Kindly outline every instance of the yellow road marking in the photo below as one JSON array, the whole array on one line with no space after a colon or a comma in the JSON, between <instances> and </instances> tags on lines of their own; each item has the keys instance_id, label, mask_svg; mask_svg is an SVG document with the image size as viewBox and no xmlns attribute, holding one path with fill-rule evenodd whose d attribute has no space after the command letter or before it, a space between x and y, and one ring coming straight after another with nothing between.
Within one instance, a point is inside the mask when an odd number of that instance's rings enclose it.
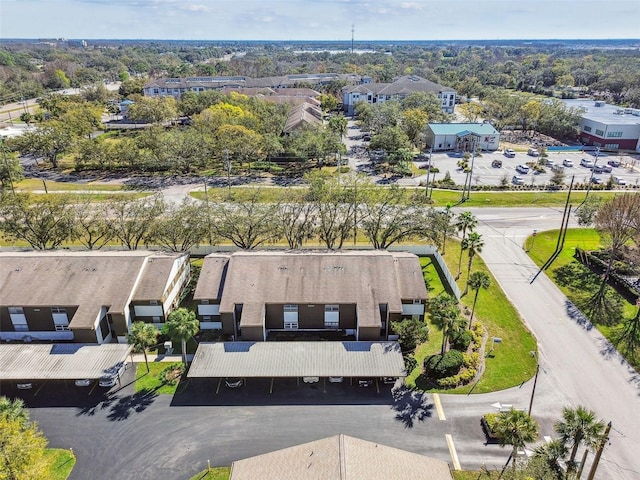
<instances>
[{"instance_id":1,"label":"yellow road marking","mask_svg":"<svg viewBox=\"0 0 640 480\"><path fill-rule=\"evenodd\" d=\"M445 417L444 411L441 404L439 394L435 393L434 392L433 397L436 408L437 413L440 420L446 420L446 415Z\"/></svg>"},{"instance_id":2,"label":"yellow road marking","mask_svg":"<svg viewBox=\"0 0 640 480\"><path fill-rule=\"evenodd\" d=\"M449 450L452 460L454 470L461 470L461 468L457 453L454 445L453 442L452 436L450 434L446 434L445 436Z\"/></svg>"}]
</instances>

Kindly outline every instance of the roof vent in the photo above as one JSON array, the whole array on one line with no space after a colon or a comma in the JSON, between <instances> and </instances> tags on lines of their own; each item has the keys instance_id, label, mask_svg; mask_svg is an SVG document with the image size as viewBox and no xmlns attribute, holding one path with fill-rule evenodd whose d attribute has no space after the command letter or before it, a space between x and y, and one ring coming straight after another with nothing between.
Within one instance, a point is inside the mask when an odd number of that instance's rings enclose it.
<instances>
[{"instance_id":1,"label":"roof vent","mask_svg":"<svg viewBox=\"0 0 640 480\"><path fill-rule=\"evenodd\" d=\"M289 268L286 266L279 266L278 269L280 271L285 271Z\"/></svg>"}]
</instances>

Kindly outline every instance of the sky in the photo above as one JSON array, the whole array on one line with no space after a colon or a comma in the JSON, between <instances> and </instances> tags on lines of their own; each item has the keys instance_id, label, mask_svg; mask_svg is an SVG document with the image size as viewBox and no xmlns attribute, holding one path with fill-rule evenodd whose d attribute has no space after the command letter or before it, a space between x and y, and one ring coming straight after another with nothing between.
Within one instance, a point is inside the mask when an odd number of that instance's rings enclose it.
<instances>
[{"instance_id":1,"label":"sky","mask_svg":"<svg viewBox=\"0 0 640 480\"><path fill-rule=\"evenodd\" d=\"M0 38L138 39L220 40L350 40L353 23L355 40L431 40L564 39L640 38L640 0L416 0L410 1L380 0L0 0Z\"/></svg>"}]
</instances>

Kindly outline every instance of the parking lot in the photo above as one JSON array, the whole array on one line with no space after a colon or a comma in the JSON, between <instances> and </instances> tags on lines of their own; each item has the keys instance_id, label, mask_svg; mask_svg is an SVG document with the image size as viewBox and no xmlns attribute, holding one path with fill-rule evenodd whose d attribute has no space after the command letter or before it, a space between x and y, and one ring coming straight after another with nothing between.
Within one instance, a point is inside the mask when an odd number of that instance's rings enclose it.
<instances>
[{"instance_id":1,"label":"parking lot","mask_svg":"<svg viewBox=\"0 0 640 480\"><path fill-rule=\"evenodd\" d=\"M545 173L535 173L530 169L528 173L521 173L515 170L520 165L525 165L529 162L536 162L540 158L530 156L525 152L517 152L513 158L509 158L500 151L489 153L483 152L481 156L475 156L472 181L472 186L499 185L504 177L510 185L514 176L521 177L524 185L531 185L541 187L548 185L553 174L551 168L544 167ZM616 160L620 162L620 166L612 168L611 173L599 173L593 175L601 179L602 183L606 183L610 176L618 177L626 183L626 188L640 187L640 157L631 155L610 155L601 153L598 157L597 165L604 165L610 160ZM580 165L581 159L587 158L595 161L595 155L590 152L549 152L547 158L557 165L562 165L565 158L572 161L574 167L564 167L565 183L569 184L573 175L575 178L574 183L587 183L591 180L592 170ZM461 157L452 153L433 153L432 158L432 164L439 169L439 173L434 174L436 179L442 179L448 170L454 182L460 185L464 183L466 175L457 165ZM502 160L502 167L494 168L491 163L495 160ZM425 174L411 179L415 182L427 179ZM420 161L416 164L423 167L426 162Z\"/></svg>"}]
</instances>

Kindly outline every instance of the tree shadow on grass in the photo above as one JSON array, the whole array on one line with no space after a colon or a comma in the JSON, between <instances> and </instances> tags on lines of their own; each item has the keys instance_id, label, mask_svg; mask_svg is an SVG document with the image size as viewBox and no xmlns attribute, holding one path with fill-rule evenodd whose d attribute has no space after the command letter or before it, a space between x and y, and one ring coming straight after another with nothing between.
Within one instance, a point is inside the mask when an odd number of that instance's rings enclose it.
<instances>
[{"instance_id":1,"label":"tree shadow on grass","mask_svg":"<svg viewBox=\"0 0 640 480\"><path fill-rule=\"evenodd\" d=\"M140 413L153 403L158 395L155 390L146 389L133 394L120 397L115 394L106 396L103 400L96 404L80 408L76 416L81 416L83 415L92 416L101 411L108 411L107 418L112 421L120 421L128 419L134 413Z\"/></svg>"},{"instance_id":2,"label":"tree shadow on grass","mask_svg":"<svg viewBox=\"0 0 640 480\"><path fill-rule=\"evenodd\" d=\"M396 420L401 421L405 426L405 428L413 428L416 421L422 421L432 416L434 407L433 403L429 403L426 394L417 390L412 390L405 386L392 390L393 400L392 409L396 411Z\"/></svg>"}]
</instances>

